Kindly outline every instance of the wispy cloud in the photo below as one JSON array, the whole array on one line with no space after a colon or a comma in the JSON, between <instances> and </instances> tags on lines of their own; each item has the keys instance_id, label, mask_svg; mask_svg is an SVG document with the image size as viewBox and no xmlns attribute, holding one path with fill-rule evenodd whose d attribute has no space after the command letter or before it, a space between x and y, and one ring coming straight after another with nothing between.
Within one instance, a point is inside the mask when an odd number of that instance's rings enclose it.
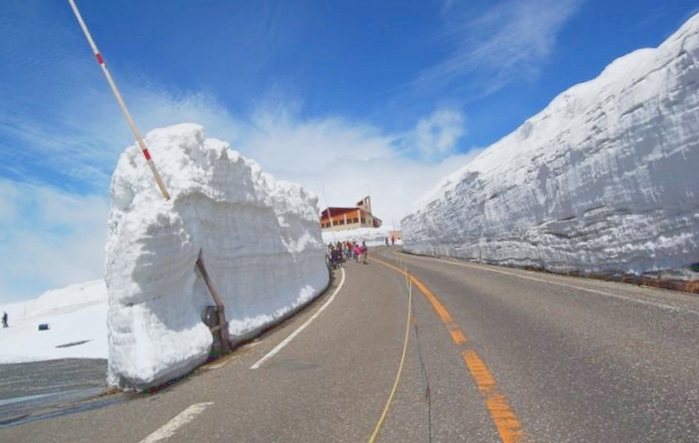
<instances>
[{"instance_id":1,"label":"wispy cloud","mask_svg":"<svg viewBox=\"0 0 699 443\"><path fill-rule=\"evenodd\" d=\"M153 128L184 122L201 123L209 135L231 142L232 148L255 160L267 171L282 179L298 182L321 198L321 205L349 205L368 193L372 195L377 213L387 223L398 222L411 208L412 203L444 176L466 163L474 154L456 154L455 147L464 130L465 116L455 108L440 108L416 121L414 127L399 133L392 133L370 123L336 116L305 118L300 102L266 101L248 113L235 115L213 97L204 93L172 93L158 88L126 85L124 91L133 113L144 132ZM0 242L3 263L13 263L0 272L0 296L37 294L39 290L101 277L108 205L106 186L120 152L134 141L108 95L91 96L79 96L64 103L65 118L40 125L29 119L14 121L15 126L4 130L13 134L32 154L46 159L46 166L72 175L86 183L87 190L75 190L48 181L46 171L26 170L29 175L21 180L0 180L0 222L4 235ZM86 101L113 110L92 112L93 107L85 106Z\"/></svg>"},{"instance_id":2,"label":"wispy cloud","mask_svg":"<svg viewBox=\"0 0 699 443\"><path fill-rule=\"evenodd\" d=\"M240 148L248 155L254 158L262 165L276 173L302 173L319 171L329 167L333 162L352 159L367 162L392 156L392 144L397 136L384 134L377 128L362 122L354 122L338 117L330 117L305 119L294 113L278 108L269 110L259 110L254 114L249 130L240 141Z\"/></svg>"},{"instance_id":3,"label":"wispy cloud","mask_svg":"<svg viewBox=\"0 0 699 443\"><path fill-rule=\"evenodd\" d=\"M27 82L15 75L0 83L0 154L4 160L0 167L0 261L9 264L0 269L0 298L33 296L45 289L102 277L108 206L107 187L121 151L134 140L81 36L59 29L60 35L44 35L40 42L64 42L46 52L45 64L27 69L34 78ZM250 109L233 109L206 91L180 91L120 70L115 63L115 75L131 111L142 131L184 122L195 122L204 125L208 136L230 141L232 148L253 159L278 178L298 182L321 197L321 204L348 205L371 193L378 216L388 223L398 222L418 196L432 187L439 179L468 161L472 154L458 154L456 148L465 130L465 115L456 107L438 107L401 130L389 131L371 122L330 114L310 117L304 112L302 97L287 96L283 91L273 90ZM13 44L0 44L0 65L10 67L2 64L34 63L29 51L15 53ZM25 27L12 35L26 36ZM41 9L40 3L30 3L28 7ZM0 23L18 21L13 17Z\"/></svg>"},{"instance_id":4,"label":"wispy cloud","mask_svg":"<svg viewBox=\"0 0 699 443\"><path fill-rule=\"evenodd\" d=\"M456 149L458 140L465 134L464 117L460 111L446 108L443 108L436 111L428 117L424 118L419 121L415 130L416 144L425 159L443 158L453 153Z\"/></svg>"},{"instance_id":5,"label":"wispy cloud","mask_svg":"<svg viewBox=\"0 0 699 443\"><path fill-rule=\"evenodd\" d=\"M119 155L123 148L133 142L133 137L109 92L88 90L73 97L63 97L57 113L53 117L41 116L35 119L29 114L13 115L0 108L0 131L3 135L0 145L0 154L12 160L0 165L0 176L37 183L36 179L63 189L74 191L90 192L105 191ZM142 131L187 121L206 122L209 130L219 136L234 140L241 131L241 123L213 98L203 93L174 93L156 88L133 87L125 84L124 93L130 109Z\"/></svg>"},{"instance_id":6,"label":"wispy cloud","mask_svg":"<svg viewBox=\"0 0 699 443\"><path fill-rule=\"evenodd\" d=\"M0 301L9 302L36 295L46 289L60 287L73 283L100 278L103 273L104 251L108 205L107 197L95 195L78 195L66 193L48 185L38 186L0 180L0 259Z\"/></svg>"},{"instance_id":7,"label":"wispy cloud","mask_svg":"<svg viewBox=\"0 0 699 443\"><path fill-rule=\"evenodd\" d=\"M496 4L478 17L469 16L468 3L445 2L442 9L446 29L440 43L453 49L443 61L422 71L413 82L417 88L433 89L468 77L472 89L482 95L493 93L517 78L536 76L554 49L558 35L565 24L579 9L584 0L507 0Z\"/></svg>"},{"instance_id":8,"label":"wispy cloud","mask_svg":"<svg viewBox=\"0 0 699 443\"><path fill-rule=\"evenodd\" d=\"M414 128L398 134L388 133L365 122L349 120L337 117L314 119L302 118L298 112L278 106L256 111L250 131L240 139L237 147L245 155L257 160L263 168L280 178L297 182L319 195L322 205L350 205L366 194L371 194L377 214L387 223L398 222L410 210L415 199L428 190L444 176L466 163L475 156L473 152L456 153L456 143L464 131L464 115L455 109L441 108L417 122Z\"/></svg>"}]
</instances>

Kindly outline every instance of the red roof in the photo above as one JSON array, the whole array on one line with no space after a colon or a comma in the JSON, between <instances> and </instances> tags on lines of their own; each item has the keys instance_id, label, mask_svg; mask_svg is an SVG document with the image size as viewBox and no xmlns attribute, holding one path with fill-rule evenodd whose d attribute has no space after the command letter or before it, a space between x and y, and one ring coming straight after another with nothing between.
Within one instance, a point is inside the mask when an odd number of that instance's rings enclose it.
<instances>
[{"instance_id":1,"label":"red roof","mask_svg":"<svg viewBox=\"0 0 699 443\"><path fill-rule=\"evenodd\" d=\"M322 211L321 216L322 217L327 217L328 215L328 211L330 211L330 215L334 216L333 217L347 213L354 212L355 212L362 209L356 207L352 208L342 207L329 207Z\"/></svg>"}]
</instances>

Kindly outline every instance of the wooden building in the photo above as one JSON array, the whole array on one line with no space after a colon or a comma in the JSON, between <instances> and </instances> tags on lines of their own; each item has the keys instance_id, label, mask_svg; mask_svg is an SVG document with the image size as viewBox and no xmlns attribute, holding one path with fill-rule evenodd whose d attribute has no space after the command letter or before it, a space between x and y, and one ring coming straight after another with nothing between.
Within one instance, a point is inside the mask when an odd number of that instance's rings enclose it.
<instances>
[{"instance_id":1,"label":"wooden building","mask_svg":"<svg viewBox=\"0 0 699 443\"><path fill-rule=\"evenodd\" d=\"M355 207L329 207L322 211L321 216L321 228L325 231L337 231L354 229L367 227L368 228L377 228L382 225L382 221L371 213L371 200L369 195L357 203Z\"/></svg>"}]
</instances>

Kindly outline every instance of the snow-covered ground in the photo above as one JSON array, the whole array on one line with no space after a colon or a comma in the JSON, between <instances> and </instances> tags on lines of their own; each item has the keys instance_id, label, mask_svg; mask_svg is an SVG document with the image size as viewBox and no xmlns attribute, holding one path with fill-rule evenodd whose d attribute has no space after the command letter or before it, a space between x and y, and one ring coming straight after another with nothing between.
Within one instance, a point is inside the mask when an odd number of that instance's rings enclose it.
<instances>
[{"instance_id":1,"label":"snow-covered ground","mask_svg":"<svg viewBox=\"0 0 699 443\"><path fill-rule=\"evenodd\" d=\"M592 273L645 273L664 270L680 272L699 260L699 142L699 18L697 14L658 48L636 51L613 62L596 79L574 86L557 97L541 112L528 120L515 131L488 148L476 159L446 179L431 193L424 198L419 209L401 221L406 249L419 253L447 255L505 264L539 266L558 271L573 270Z\"/></svg>"},{"instance_id":2,"label":"snow-covered ground","mask_svg":"<svg viewBox=\"0 0 699 443\"><path fill-rule=\"evenodd\" d=\"M169 202L162 198L137 146L131 146L122 154L112 178L105 278L108 290L109 384L127 388L143 388L159 384L188 372L207 358L212 344L212 334L202 320L204 307L214 304L203 280L194 267L201 252L214 286L223 299L231 337L240 337L254 333L316 296L326 287L329 278L324 259L325 253L318 218L317 199L295 184L276 180L252 161L244 158L222 141L205 137L203 129L194 123L150 131L146 138L156 164L171 195Z\"/></svg>"},{"instance_id":3,"label":"snow-covered ground","mask_svg":"<svg viewBox=\"0 0 699 443\"><path fill-rule=\"evenodd\" d=\"M103 280L97 280L48 291L35 299L0 306L0 313L8 312L10 328L0 328L0 363L12 363L67 358L107 358L107 290ZM49 330L38 331L39 324L49 324Z\"/></svg>"},{"instance_id":4,"label":"snow-covered ground","mask_svg":"<svg viewBox=\"0 0 699 443\"><path fill-rule=\"evenodd\" d=\"M383 226L379 228L362 228L340 231L324 231L322 234L322 238L325 244L348 241L355 241L361 244L364 240L368 246L381 246L385 245L385 239L388 238L390 244L391 234L395 229L391 226ZM397 239L395 245L401 245L402 241Z\"/></svg>"}]
</instances>

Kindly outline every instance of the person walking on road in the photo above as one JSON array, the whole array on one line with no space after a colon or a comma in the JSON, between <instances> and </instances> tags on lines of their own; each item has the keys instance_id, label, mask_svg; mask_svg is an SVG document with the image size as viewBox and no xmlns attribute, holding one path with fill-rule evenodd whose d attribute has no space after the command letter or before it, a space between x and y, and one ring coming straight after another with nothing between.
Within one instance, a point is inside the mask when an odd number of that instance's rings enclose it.
<instances>
[{"instance_id":1,"label":"person walking on road","mask_svg":"<svg viewBox=\"0 0 699 443\"><path fill-rule=\"evenodd\" d=\"M8 314L5 312L3 312L2 321L3 328L7 328L8 326Z\"/></svg>"},{"instance_id":2,"label":"person walking on road","mask_svg":"<svg viewBox=\"0 0 699 443\"><path fill-rule=\"evenodd\" d=\"M357 263L361 262L360 261L361 251L361 246L355 242L353 248L353 255Z\"/></svg>"},{"instance_id":3,"label":"person walking on road","mask_svg":"<svg viewBox=\"0 0 699 443\"><path fill-rule=\"evenodd\" d=\"M367 264L368 252L368 248L365 241L363 241L362 244L361 248L361 252L362 260L363 264Z\"/></svg>"}]
</instances>

